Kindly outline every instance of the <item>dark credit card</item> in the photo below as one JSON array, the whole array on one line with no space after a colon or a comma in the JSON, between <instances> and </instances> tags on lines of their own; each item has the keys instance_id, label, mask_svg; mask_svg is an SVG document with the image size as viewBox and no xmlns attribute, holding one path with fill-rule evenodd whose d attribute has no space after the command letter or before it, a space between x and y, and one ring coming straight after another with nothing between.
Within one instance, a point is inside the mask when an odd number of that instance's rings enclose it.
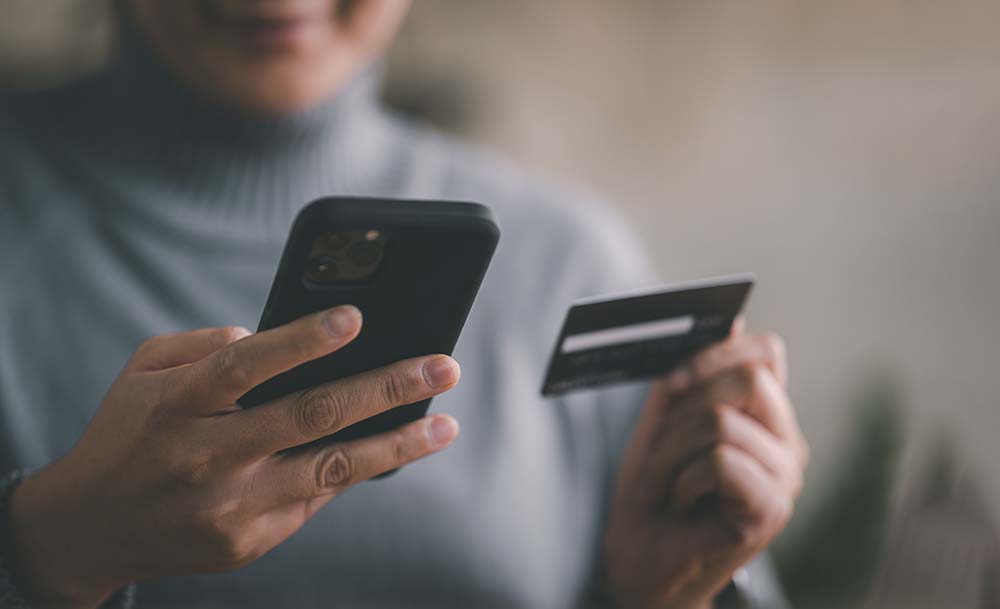
<instances>
[{"instance_id":1,"label":"dark credit card","mask_svg":"<svg viewBox=\"0 0 1000 609\"><path fill-rule=\"evenodd\" d=\"M577 389L602 386L624 381L644 379L666 373L706 346L724 339L729 335L733 321L740 312L753 284L754 276L745 274L689 282L623 294L578 300L569 310L551 359L542 390L544 396L555 396Z\"/></svg>"}]
</instances>

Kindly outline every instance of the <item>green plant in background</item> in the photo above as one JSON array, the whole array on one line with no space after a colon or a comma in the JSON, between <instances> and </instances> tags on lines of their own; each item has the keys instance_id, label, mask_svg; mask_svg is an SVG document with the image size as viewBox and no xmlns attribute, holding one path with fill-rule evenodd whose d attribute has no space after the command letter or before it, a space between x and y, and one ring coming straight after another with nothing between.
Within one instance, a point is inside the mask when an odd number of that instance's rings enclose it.
<instances>
[{"instance_id":1,"label":"green plant in background","mask_svg":"<svg viewBox=\"0 0 1000 609\"><path fill-rule=\"evenodd\" d=\"M953 496L957 479L959 475L959 466L956 447L956 440L953 434L941 431L933 440L927 472L923 481L921 497L928 504L937 504L945 502Z\"/></svg>"},{"instance_id":2,"label":"green plant in background","mask_svg":"<svg viewBox=\"0 0 1000 609\"><path fill-rule=\"evenodd\" d=\"M821 506L798 535L786 540L776 548L775 557L780 577L791 602L797 607L839 606L860 600L866 592L876 571L885 539L891 499L903 445L904 425L900 386L896 376L886 371L878 371L869 375L856 392L851 411L853 439L832 478L832 484L823 491Z\"/></svg>"}]
</instances>

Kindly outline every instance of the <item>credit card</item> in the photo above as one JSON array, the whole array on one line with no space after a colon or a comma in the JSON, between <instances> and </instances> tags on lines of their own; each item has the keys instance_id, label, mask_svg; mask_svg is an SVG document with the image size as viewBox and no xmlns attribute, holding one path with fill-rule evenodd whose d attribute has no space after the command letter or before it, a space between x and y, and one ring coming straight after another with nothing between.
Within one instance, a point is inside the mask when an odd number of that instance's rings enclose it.
<instances>
[{"instance_id":1,"label":"credit card","mask_svg":"<svg viewBox=\"0 0 1000 609\"><path fill-rule=\"evenodd\" d=\"M602 296L578 300L570 308L555 346L542 389L544 396L557 396L578 389L599 387L621 382L644 379L665 374L700 350L727 337L749 294L754 282L753 274L741 274L682 283L616 295Z\"/></svg>"}]
</instances>

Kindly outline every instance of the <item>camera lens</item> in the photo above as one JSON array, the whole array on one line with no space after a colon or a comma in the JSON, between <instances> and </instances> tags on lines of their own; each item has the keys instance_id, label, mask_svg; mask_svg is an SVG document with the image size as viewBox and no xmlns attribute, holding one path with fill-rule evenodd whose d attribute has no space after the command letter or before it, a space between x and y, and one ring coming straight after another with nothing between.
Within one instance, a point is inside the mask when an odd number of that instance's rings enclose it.
<instances>
[{"instance_id":1,"label":"camera lens","mask_svg":"<svg viewBox=\"0 0 1000 609\"><path fill-rule=\"evenodd\" d=\"M306 269L306 276L308 280L319 282L332 281L337 279L339 275L339 270L336 259L331 256L319 256L309 260Z\"/></svg>"},{"instance_id":2,"label":"camera lens","mask_svg":"<svg viewBox=\"0 0 1000 609\"><path fill-rule=\"evenodd\" d=\"M373 265L379 261L381 247L377 242L371 241L362 241L356 243L349 248L348 255L355 265L365 267Z\"/></svg>"},{"instance_id":3,"label":"camera lens","mask_svg":"<svg viewBox=\"0 0 1000 609\"><path fill-rule=\"evenodd\" d=\"M340 250L346 247L350 241L349 237L342 232L335 232L337 233L332 233L326 236L325 241L325 246L332 250Z\"/></svg>"}]
</instances>

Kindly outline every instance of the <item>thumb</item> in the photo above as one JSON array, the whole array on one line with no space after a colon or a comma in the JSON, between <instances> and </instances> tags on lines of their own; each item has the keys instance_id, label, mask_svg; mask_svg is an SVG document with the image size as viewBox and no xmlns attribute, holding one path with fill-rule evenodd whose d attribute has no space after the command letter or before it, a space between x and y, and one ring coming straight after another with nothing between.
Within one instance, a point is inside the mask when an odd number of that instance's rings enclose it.
<instances>
[{"instance_id":1,"label":"thumb","mask_svg":"<svg viewBox=\"0 0 1000 609\"><path fill-rule=\"evenodd\" d=\"M161 370L195 362L236 341L252 334L245 328L237 326L206 328L180 333L159 335L145 341L136 352L128 366L134 370L143 371Z\"/></svg>"},{"instance_id":2,"label":"thumb","mask_svg":"<svg viewBox=\"0 0 1000 609\"><path fill-rule=\"evenodd\" d=\"M746 321L745 316L741 314L735 318L731 327L730 333L730 337L734 337L739 336L745 333L746 329Z\"/></svg>"}]
</instances>

